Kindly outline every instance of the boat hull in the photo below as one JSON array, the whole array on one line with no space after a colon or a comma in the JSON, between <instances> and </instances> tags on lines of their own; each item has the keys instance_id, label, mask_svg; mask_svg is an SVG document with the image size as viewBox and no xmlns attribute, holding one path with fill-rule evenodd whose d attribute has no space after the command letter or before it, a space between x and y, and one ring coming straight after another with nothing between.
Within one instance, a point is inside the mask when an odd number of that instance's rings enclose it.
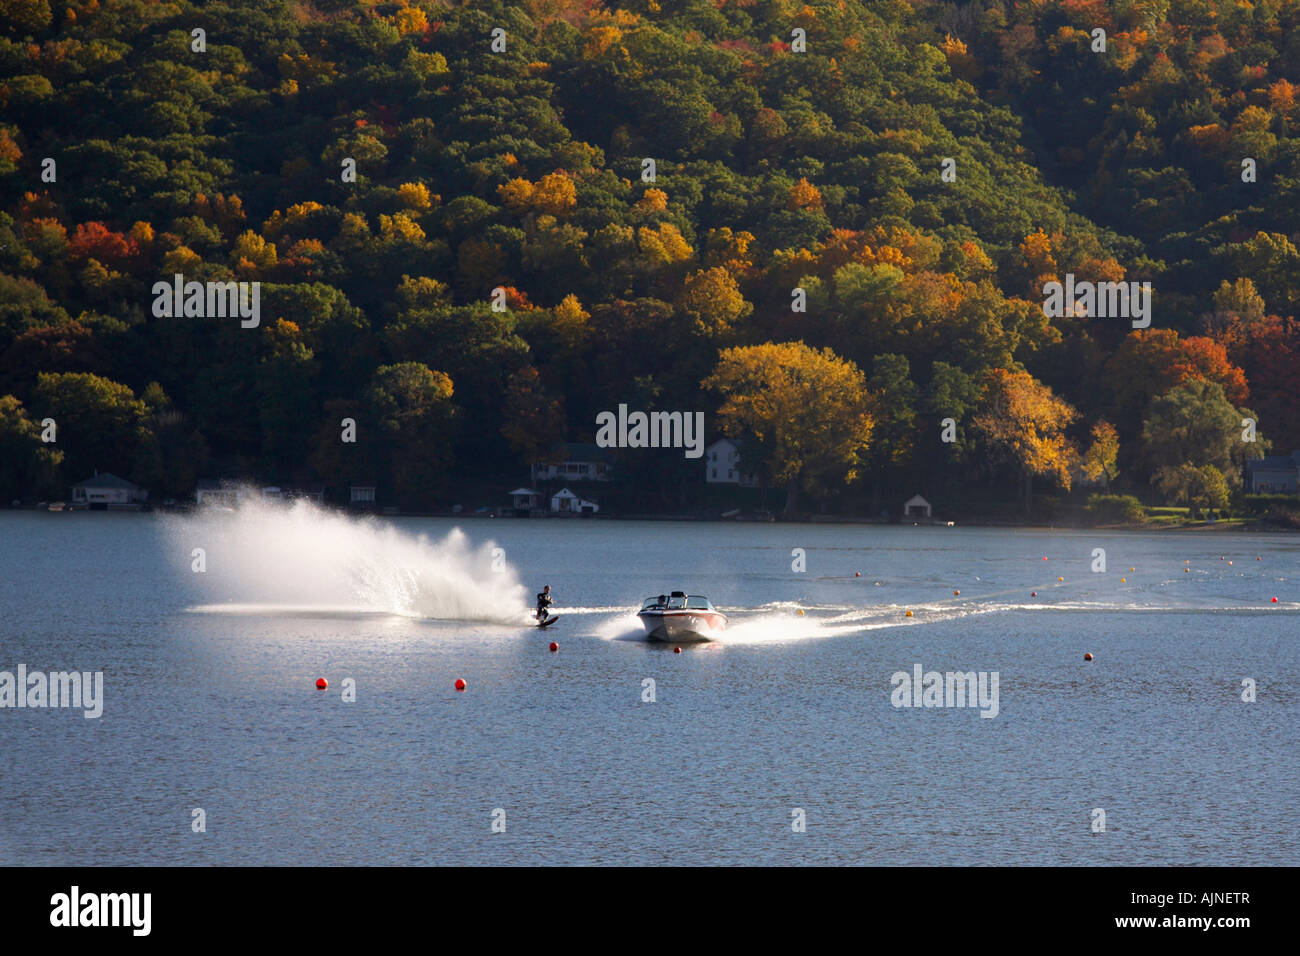
<instances>
[{"instance_id":1,"label":"boat hull","mask_svg":"<svg viewBox=\"0 0 1300 956\"><path fill-rule=\"evenodd\" d=\"M683 610L639 612L639 616L646 631L647 640L653 642L680 643L712 641L725 629L727 622L725 615L715 611L687 609Z\"/></svg>"}]
</instances>

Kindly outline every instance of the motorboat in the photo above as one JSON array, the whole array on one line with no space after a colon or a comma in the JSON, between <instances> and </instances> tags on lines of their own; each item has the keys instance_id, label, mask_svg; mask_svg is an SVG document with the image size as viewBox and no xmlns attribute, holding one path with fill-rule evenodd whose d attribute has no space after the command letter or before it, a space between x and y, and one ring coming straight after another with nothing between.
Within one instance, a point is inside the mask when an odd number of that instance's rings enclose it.
<instances>
[{"instance_id":1,"label":"motorboat","mask_svg":"<svg viewBox=\"0 0 1300 956\"><path fill-rule=\"evenodd\" d=\"M727 625L727 617L715 609L707 597L700 595L689 595L681 591L673 591L669 594L647 598L637 613L645 628L648 640L677 643L713 640Z\"/></svg>"}]
</instances>

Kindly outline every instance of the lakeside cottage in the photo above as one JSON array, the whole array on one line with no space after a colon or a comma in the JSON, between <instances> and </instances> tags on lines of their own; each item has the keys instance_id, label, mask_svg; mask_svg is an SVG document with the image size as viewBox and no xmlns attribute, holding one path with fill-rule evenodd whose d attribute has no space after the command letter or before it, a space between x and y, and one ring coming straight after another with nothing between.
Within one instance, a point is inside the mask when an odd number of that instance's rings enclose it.
<instances>
[{"instance_id":1,"label":"lakeside cottage","mask_svg":"<svg viewBox=\"0 0 1300 956\"><path fill-rule=\"evenodd\" d=\"M930 518L932 515L932 508L930 503L920 495L916 494L905 502L903 506L903 513L905 517L919 517Z\"/></svg>"},{"instance_id":2,"label":"lakeside cottage","mask_svg":"<svg viewBox=\"0 0 1300 956\"><path fill-rule=\"evenodd\" d=\"M532 488L522 487L516 489L509 493L512 499L512 507L518 513L527 514L542 507L542 495Z\"/></svg>"},{"instance_id":3,"label":"lakeside cottage","mask_svg":"<svg viewBox=\"0 0 1300 956\"><path fill-rule=\"evenodd\" d=\"M1288 456L1270 456L1246 461L1247 482L1251 493L1295 494L1300 488L1300 450L1295 450Z\"/></svg>"},{"instance_id":4,"label":"lakeside cottage","mask_svg":"<svg viewBox=\"0 0 1300 956\"><path fill-rule=\"evenodd\" d=\"M376 504L377 487L376 483L365 481L349 485L349 505L356 508L369 509L374 508Z\"/></svg>"},{"instance_id":5,"label":"lakeside cottage","mask_svg":"<svg viewBox=\"0 0 1300 956\"><path fill-rule=\"evenodd\" d=\"M74 504L92 507L105 507L138 506L144 504L148 498L148 491L127 480L107 472L97 474L73 486L72 499Z\"/></svg>"},{"instance_id":6,"label":"lakeside cottage","mask_svg":"<svg viewBox=\"0 0 1300 956\"><path fill-rule=\"evenodd\" d=\"M235 507L245 499L248 490L246 486L240 482L229 479L199 479L195 494L196 503L201 506Z\"/></svg>"},{"instance_id":7,"label":"lakeside cottage","mask_svg":"<svg viewBox=\"0 0 1300 956\"><path fill-rule=\"evenodd\" d=\"M559 463L546 463L534 462L531 466L531 479L534 484L548 480L585 481L611 481L613 476L611 471L612 457L608 451L593 444L581 443L565 443L563 447L563 461Z\"/></svg>"},{"instance_id":8,"label":"lakeside cottage","mask_svg":"<svg viewBox=\"0 0 1300 956\"><path fill-rule=\"evenodd\" d=\"M584 499L565 487L551 497L551 513L561 515L594 514L599 512L599 504L592 500Z\"/></svg>"},{"instance_id":9,"label":"lakeside cottage","mask_svg":"<svg viewBox=\"0 0 1300 956\"><path fill-rule=\"evenodd\" d=\"M742 441L723 437L708 445L705 451L705 482L712 484L730 484L742 487L758 487L758 482L754 475L743 471L741 465Z\"/></svg>"}]
</instances>

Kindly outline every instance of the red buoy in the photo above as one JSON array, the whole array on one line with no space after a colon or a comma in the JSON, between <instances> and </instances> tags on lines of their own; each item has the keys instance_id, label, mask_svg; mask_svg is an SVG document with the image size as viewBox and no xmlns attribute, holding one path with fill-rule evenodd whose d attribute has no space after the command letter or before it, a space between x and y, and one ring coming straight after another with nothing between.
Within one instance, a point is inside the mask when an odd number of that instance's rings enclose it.
<instances>
[{"instance_id":1,"label":"red buoy","mask_svg":"<svg viewBox=\"0 0 1300 956\"><path fill-rule=\"evenodd\" d=\"M559 648L558 643L552 641L549 645L549 650L552 652L557 652Z\"/></svg>"},{"instance_id":2,"label":"red buoy","mask_svg":"<svg viewBox=\"0 0 1300 956\"><path fill-rule=\"evenodd\" d=\"M455 689L458 691L464 691L467 685L465 680L459 677L455 682Z\"/></svg>"},{"instance_id":3,"label":"red buoy","mask_svg":"<svg viewBox=\"0 0 1300 956\"><path fill-rule=\"evenodd\" d=\"M1044 561L1046 561L1048 560L1047 556L1045 556L1041 559Z\"/></svg>"},{"instance_id":4,"label":"red buoy","mask_svg":"<svg viewBox=\"0 0 1300 956\"><path fill-rule=\"evenodd\" d=\"M1084 655L1085 661L1093 661L1093 655L1089 652Z\"/></svg>"},{"instance_id":5,"label":"red buoy","mask_svg":"<svg viewBox=\"0 0 1300 956\"><path fill-rule=\"evenodd\" d=\"M1031 597L1037 597L1037 593L1035 592L1031 592Z\"/></svg>"},{"instance_id":6,"label":"red buoy","mask_svg":"<svg viewBox=\"0 0 1300 956\"><path fill-rule=\"evenodd\" d=\"M1272 598L1272 602L1270 603L1278 603L1278 599L1276 596Z\"/></svg>"},{"instance_id":7,"label":"red buoy","mask_svg":"<svg viewBox=\"0 0 1300 956\"><path fill-rule=\"evenodd\" d=\"M857 577L861 577L861 576L860 572L855 572L855 578Z\"/></svg>"},{"instance_id":8,"label":"red buoy","mask_svg":"<svg viewBox=\"0 0 1300 956\"><path fill-rule=\"evenodd\" d=\"M323 677L316 680L316 685L317 689L321 690L325 690L328 686L328 681Z\"/></svg>"},{"instance_id":9,"label":"red buoy","mask_svg":"<svg viewBox=\"0 0 1300 956\"><path fill-rule=\"evenodd\" d=\"M678 646L674 648L674 654L678 654L682 653L682 650L680 646Z\"/></svg>"}]
</instances>

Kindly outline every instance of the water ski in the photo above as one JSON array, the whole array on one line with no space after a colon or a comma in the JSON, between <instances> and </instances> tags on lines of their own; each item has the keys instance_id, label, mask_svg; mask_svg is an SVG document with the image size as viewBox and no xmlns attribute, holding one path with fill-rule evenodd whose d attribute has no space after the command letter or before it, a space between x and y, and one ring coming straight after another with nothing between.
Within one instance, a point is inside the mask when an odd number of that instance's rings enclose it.
<instances>
[{"instance_id":1,"label":"water ski","mask_svg":"<svg viewBox=\"0 0 1300 956\"><path fill-rule=\"evenodd\" d=\"M545 620L538 622L538 628L544 628L552 624L558 620L558 615L551 614Z\"/></svg>"}]
</instances>

